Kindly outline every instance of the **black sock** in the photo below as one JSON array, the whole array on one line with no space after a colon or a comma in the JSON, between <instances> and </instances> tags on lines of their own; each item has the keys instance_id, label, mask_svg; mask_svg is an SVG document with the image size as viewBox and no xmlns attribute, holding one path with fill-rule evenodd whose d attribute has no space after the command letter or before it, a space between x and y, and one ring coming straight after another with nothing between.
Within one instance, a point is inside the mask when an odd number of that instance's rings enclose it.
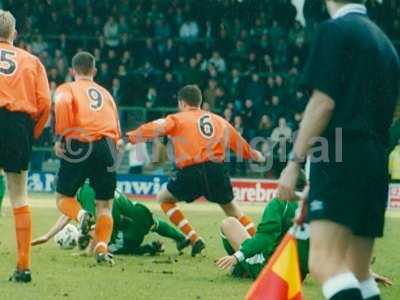
<instances>
[{"instance_id":1,"label":"black sock","mask_svg":"<svg viewBox=\"0 0 400 300\"><path fill-rule=\"evenodd\" d=\"M354 288L353 289L349 289L343 290L337 293L332 297L328 300L363 300L361 293L362 292L358 289Z\"/></svg>"},{"instance_id":2,"label":"black sock","mask_svg":"<svg viewBox=\"0 0 400 300\"><path fill-rule=\"evenodd\" d=\"M364 299L366 300L381 300L381 299L380 295L378 295L368 298Z\"/></svg>"}]
</instances>

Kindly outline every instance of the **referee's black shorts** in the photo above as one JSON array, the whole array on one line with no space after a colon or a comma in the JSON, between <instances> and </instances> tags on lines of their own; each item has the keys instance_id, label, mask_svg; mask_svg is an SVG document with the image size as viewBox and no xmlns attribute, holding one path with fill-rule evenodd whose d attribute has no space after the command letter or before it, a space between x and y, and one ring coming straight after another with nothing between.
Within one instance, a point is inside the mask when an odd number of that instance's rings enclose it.
<instances>
[{"instance_id":1,"label":"referee's black shorts","mask_svg":"<svg viewBox=\"0 0 400 300\"><path fill-rule=\"evenodd\" d=\"M317 163L311 163L310 170L310 191L308 202L309 221L318 220L329 220L343 225L352 230L353 234L358 236L374 238L383 236L384 229L385 213L388 201L388 168L387 153L384 146L377 142L360 139L344 140L343 139L343 162Z\"/></svg>"},{"instance_id":2,"label":"referee's black shorts","mask_svg":"<svg viewBox=\"0 0 400 300\"><path fill-rule=\"evenodd\" d=\"M187 167L177 171L175 175L172 176L167 186L168 191L178 200L190 203L201 197L205 197L208 201L223 205L232 202L233 198L233 190L227 170L225 168L223 163L209 162L203 163Z\"/></svg>"},{"instance_id":3,"label":"referee's black shorts","mask_svg":"<svg viewBox=\"0 0 400 300\"><path fill-rule=\"evenodd\" d=\"M0 107L0 168L4 169L6 172L17 173L28 170L32 150L34 122L28 114L20 112L12 112Z\"/></svg>"},{"instance_id":4,"label":"referee's black shorts","mask_svg":"<svg viewBox=\"0 0 400 300\"><path fill-rule=\"evenodd\" d=\"M104 138L91 143L87 143L76 140L67 141L69 145L63 158L61 158L61 164L58 174L56 191L60 194L71 197L75 196L78 190L88 178L91 187L93 188L96 194L96 200L102 200L107 201L113 198L116 186L115 154L116 149L113 141Z\"/></svg>"}]
</instances>

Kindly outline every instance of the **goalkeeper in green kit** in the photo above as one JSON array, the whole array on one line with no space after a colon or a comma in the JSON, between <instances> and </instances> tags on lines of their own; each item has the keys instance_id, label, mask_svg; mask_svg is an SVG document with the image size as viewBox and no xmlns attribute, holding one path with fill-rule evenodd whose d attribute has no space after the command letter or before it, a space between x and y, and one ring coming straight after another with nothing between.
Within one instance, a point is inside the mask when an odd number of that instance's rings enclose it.
<instances>
[{"instance_id":1,"label":"goalkeeper in green kit","mask_svg":"<svg viewBox=\"0 0 400 300\"><path fill-rule=\"evenodd\" d=\"M298 205L297 202L291 202L283 201L275 198L269 202L265 209L260 223L259 224L255 236L250 237L244 229L242 225L232 218L228 218L223 221L221 228L221 234L224 247L228 255L218 260L217 266L223 269L232 269L232 275L236 277L249 277L255 279L265 266L287 232L292 227ZM308 272L309 229L307 224L303 224L296 233L296 237L298 242L298 250L300 262L300 270L304 280Z\"/></svg>"},{"instance_id":2,"label":"goalkeeper in green kit","mask_svg":"<svg viewBox=\"0 0 400 300\"><path fill-rule=\"evenodd\" d=\"M151 232L154 232L161 236L174 240L178 251L180 252L185 248L190 245L190 241L186 239L184 235L167 223L155 217L149 209L144 204L132 201L116 190L112 208L112 213L114 221L112 236L109 245L110 252L114 254L122 254L143 255L148 254L153 255L164 250L162 244L157 241L147 244L143 244L145 236ZM93 215L95 215L95 195L93 190L87 183L78 191L77 199L83 209ZM37 245L45 243L63 229L71 220L65 216L61 216L53 227L45 235L34 240L31 245ZM81 249L86 248L89 243L89 237L85 245L79 245Z\"/></svg>"}]
</instances>

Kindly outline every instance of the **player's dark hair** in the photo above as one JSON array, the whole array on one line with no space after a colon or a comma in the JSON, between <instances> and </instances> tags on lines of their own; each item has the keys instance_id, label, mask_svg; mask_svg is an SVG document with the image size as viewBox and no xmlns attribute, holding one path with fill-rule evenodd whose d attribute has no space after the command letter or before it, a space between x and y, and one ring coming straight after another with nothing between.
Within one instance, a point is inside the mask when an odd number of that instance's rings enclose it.
<instances>
[{"instance_id":1,"label":"player's dark hair","mask_svg":"<svg viewBox=\"0 0 400 300\"><path fill-rule=\"evenodd\" d=\"M88 52L78 52L72 59L72 66L75 71L79 74L86 75L90 75L94 69L95 67L95 57L91 54Z\"/></svg>"},{"instance_id":2,"label":"player's dark hair","mask_svg":"<svg viewBox=\"0 0 400 300\"><path fill-rule=\"evenodd\" d=\"M191 106L200 106L202 102L202 93L200 89L197 85L188 85L184 87L178 92L178 100L186 103Z\"/></svg>"}]
</instances>

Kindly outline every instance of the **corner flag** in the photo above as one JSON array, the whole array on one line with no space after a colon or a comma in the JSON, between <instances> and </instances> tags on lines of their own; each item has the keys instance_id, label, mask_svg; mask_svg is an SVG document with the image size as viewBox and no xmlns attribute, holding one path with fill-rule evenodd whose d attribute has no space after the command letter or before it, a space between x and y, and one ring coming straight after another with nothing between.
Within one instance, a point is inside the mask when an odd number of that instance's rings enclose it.
<instances>
[{"instance_id":1,"label":"corner flag","mask_svg":"<svg viewBox=\"0 0 400 300\"><path fill-rule=\"evenodd\" d=\"M303 300L302 283L297 245L297 241L291 230L286 235L278 247L267 265L263 270L249 291L245 299L248 300Z\"/></svg>"}]
</instances>

